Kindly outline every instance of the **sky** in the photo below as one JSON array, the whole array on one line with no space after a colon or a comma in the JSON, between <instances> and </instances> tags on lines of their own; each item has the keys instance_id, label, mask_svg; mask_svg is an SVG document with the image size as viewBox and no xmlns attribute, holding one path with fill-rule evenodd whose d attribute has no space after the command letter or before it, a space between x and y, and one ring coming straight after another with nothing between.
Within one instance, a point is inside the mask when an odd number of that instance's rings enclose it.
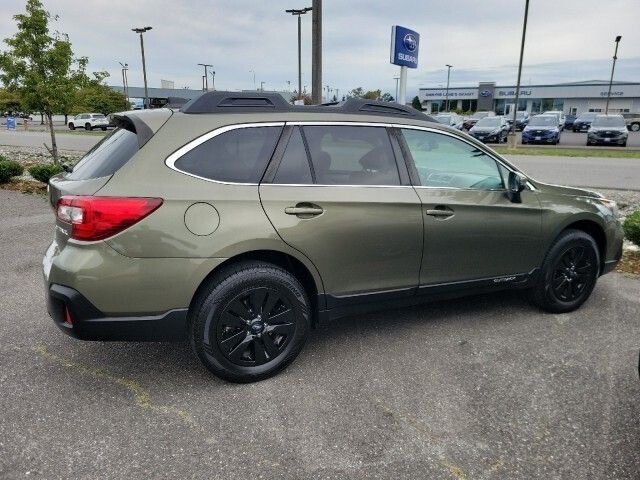
<instances>
[{"instance_id":1,"label":"sky","mask_svg":"<svg viewBox=\"0 0 640 480\"><path fill-rule=\"evenodd\" d=\"M43 0L46 9L59 17L50 29L68 33L76 55L89 57L89 71L109 71L108 84L122 85L120 62L129 64L129 85L143 86L139 38L130 28L150 25L154 28L145 35L145 48L149 87L160 87L160 79L173 80L177 88L201 88L202 63L214 64L216 89L254 89L253 72L257 88L263 81L265 90L283 90L297 85L297 21L284 9L310 6L312 0ZM515 84L524 11L524 0L323 0L323 84L340 90L340 95L353 88L380 89L395 95L395 80L400 68L388 63L391 25L402 25L420 32L419 68L409 70L407 94L412 97L420 87L437 87L446 84L446 64L453 64L450 86L474 86L480 81L494 81L500 84ZM544 84L609 78L615 35L622 35L615 75L616 80L640 81L640 0L531 0L522 75L522 84ZM16 26L12 16L24 9L24 0L0 0L0 39L14 35ZM311 86L311 17L311 13L302 17L303 85Z\"/></svg>"}]
</instances>

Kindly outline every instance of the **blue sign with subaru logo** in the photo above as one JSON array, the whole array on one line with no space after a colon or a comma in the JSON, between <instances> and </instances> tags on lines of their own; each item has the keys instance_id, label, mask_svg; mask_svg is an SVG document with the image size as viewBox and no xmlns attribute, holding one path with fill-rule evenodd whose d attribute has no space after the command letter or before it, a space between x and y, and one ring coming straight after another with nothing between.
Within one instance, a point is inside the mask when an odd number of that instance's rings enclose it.
<instances>
[{"instance_id":1,"label":"blue sign with subaru logo","mask_svg":"<svg viewBox=\"0 0 640 480\"><path fill-rule=\"evenodd\" d=\"M401 26L393 26L391 36L391 51L390 62L395 65L404 66L411 68L417 68L418 62L419 40L420 36L417 32Z\"/></svg>"}]
</instances>

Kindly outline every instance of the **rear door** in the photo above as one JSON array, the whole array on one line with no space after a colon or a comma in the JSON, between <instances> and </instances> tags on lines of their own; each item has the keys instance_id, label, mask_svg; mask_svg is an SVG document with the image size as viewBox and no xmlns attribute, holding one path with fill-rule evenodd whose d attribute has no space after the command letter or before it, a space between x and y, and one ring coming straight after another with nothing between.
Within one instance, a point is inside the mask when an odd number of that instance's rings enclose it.
<instances>
[{"instance_id":1,"label":"rear door","mask_svg":"<svg viewBox=\"0 0 640 480\"><path fill-rule=\"evenodd\" d=\"M289 126L283 144L287 148L279 148L260 188L261 201L269 218L284 241L304 254L314 263L322 276L330 308L344 303L365 300L366 294L386 292L391 296L411 295L417 286L422 252L422 218L419 198L410 184L405 164L396 162L399 152L384 126L349 124L306 124Z\"/></svg>"},{"instance_id":2,"label":"rear door","mask_svg":"<svg viewBox=\"0 0 640 480\"><path fill-rule=\"evenodd\" d=\"M541 209L535 192L528 189L522 192L522 203L513 203L507 197L504 184L509 169L472 143L450 134L435 130L403 128L402 134L409 157L416 190L422 202L424 222L424 250L420 282L422 286L505 277L504 282L520 280L541 263Z\"/></svg>"}]
</instances>

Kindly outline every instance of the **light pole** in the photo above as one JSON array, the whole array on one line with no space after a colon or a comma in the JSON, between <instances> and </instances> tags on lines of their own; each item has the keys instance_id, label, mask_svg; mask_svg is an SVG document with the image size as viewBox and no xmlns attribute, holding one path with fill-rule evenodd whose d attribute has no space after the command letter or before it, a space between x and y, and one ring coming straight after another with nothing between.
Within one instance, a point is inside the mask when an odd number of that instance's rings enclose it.
<instances>
[{"instance_id":1,"label":"light pole","mask_svg":"<svg viewBox=\"0 0 640 480\"><path fill-rule=\"evenodd\" d=\"M449 93L450 75L450 71L453 66L448 64L444 65L448 68L447 78L447 82L445 100L445 108L448 113L449 110L449 101L448 97Z\"/></svg>"},{"instance_id":2,"label":"light pole","mask_svg":"<svg viewBox=\"0 0 640 480\"><path fill-rule=\"evenodd\" d=\"M615 48L612 67L611 74L608 91L605 112L605 114L608 114L609 105L611 93L613 77L614 75L615 66L617 58L617 54L619 43L622 37L619 34L615 39Z\"/></svg>"},{"instance_id":3,"label":"light pole","mask_svg":"<svg viewBox=\"0 0 640 480\"><path fill-rule=\"evenodd\" d=\"M139 34L140 38L140 42L141 50L143 71L144 87L145 96L144 101L144 108L146 109L150 108L149 102L147 81L145 56L144 47L143 34L153 28L150 26L145 26L147 27L132 28L132 31Z\"/></svg>"},{"instance_id":4,"label":"light pole","mask_svg":"<svg viewBox=\"0 0 640 480\"><path fill-rule=\"evenodd\" d=\"M215 90L215 73L216 73L215 71L211 71L212 79L212 90L216 91Z\"/></svg>"},{"instance_id":5,"label":"light pole","mask_svg":"<svg viewBox=\"0 0 640 480\"><path fill-rule=\"evenodd\" d=\"M122 68L123 88L123 92L125 95L127 102L129 108L130 108L129 101L130 103L128 91L127 76L128 64L126 63L119 62Z\"/></svg>"},{"instance_id":6,"label":"light pole","mask_svg":"<svg viewBox=\"0 0 640 480\"><path fill-rule=\"evenodd\" d=\"M401 77L394 77L392 78L396 81L395 96L395 101L398 102L398 89L399 85L398 82L400 78Z\"/></svg>"},{"instance_id":7,"label":"light pole","mask_svg":"<svg viewBox=\"0 0 640 480\"><path fill-rule=\"evenodd\" d=\"M509 131L508 138L509 148L516 149L516 122L519 100L519 94L521 79L521 75L525 42L529 4L529 0L525 0L525 8L523 26L521 44L519 61L515 99L515 106L510 130Z\"/></svg>"},{"instance_id":8,"label":"light pole","mask_svg":"<svg viewBox=\"0 0 640 480\"><path fill-rule=\"evenodd\" d=\"M262 93L264 90L264 86L265 82L263 81L261 81L260 84L261 85L260 90Z\"/></svg>"},{"instance_id":9,"label":"light pole","mask_svg":"<svg viewBox=\"0 0 640 480\"><path fill-rule=\"evenodd\" d=\"M256 79L255 72L254 70L250 70L249 73L252 73L253 77L253 84L254 92L256 89Z\"/></svg>"},{"instance_id":10,"label":"light pole","mask_svg":"<svg viewBox=\"0 0 640 480\"><path fill-rule=\"evenodd\" d=\"M213 65L209 64L200 63L196 64L204 67L204 80L203 91L207 91L209 90L208 85L208 77L207 68L209 67L213 67Z\"/></svg>"},{"instance_id":11,"label":"light pole","mask_svg":"<svg viewBox=\"0 0 640 480\"><path fill-rule=\"evenodd\" d=\"M310 7L306 7L302 9L288 9L284 12L297 16L298 38L298 98L300 98L302 94L302 79L301 56L301 16L307 13L313 9Z\"/></svg>"}]
</instances>

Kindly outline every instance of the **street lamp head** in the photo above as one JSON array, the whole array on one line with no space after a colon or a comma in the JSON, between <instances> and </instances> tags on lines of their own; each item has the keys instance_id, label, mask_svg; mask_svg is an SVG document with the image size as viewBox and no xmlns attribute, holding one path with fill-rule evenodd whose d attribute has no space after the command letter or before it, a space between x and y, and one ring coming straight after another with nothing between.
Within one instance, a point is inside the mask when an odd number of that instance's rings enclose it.
<instances>
[{"instance_id":1,"label":"street lamp head","mask_svg":"<svg viewBox=\"0 0 640 480\"><path fill-rule=\"evenodd\" d=\"M446 64L445 66L449 68L452 68L454 66L452 65Z\"/></svg>"},{"instance_id":2,"label":"street lamp head","mask_svg":"<svg viewBox=\"0 0 640 480\"><path fill-rule=\"evenodd\" d=\"M306 8L298 9L286 9L285 11L286 13L290 13L293 15L300 15L305 14L313 9L311 8L313 7L304 7Z\"/></svg>"},{"instance_id":3,"label":"street lamp head","mask_svg":"<svg viewBox=\"0 0 640 480\"><path fill-rule=\"evenodd\" d=\"M620 42L620 41L622 37L623 36L618 35L617 37L616 35L615 41L616 43Z\"/></svg>"},{"instance_id":4,"label":"street lamp head","mask_svg":"<svg viewBox=\"0 0 640 480\"><path fill-rule=\"evenodd\" d=\"M152 27L150 26L145 26L147 27L142 27L132 28L131 30L137 33L141 34L146 32L152 29Z\"/></svg>"}]
</instances>

